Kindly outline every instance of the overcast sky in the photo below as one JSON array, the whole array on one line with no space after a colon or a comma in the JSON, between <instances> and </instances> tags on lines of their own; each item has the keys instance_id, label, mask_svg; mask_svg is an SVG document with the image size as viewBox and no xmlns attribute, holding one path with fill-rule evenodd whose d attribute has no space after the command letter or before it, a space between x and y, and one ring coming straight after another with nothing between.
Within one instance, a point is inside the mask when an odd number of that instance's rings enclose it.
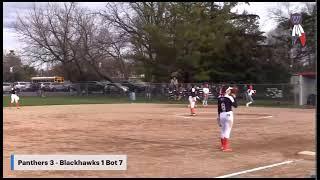
<instances>
[{"instance_id":1,"label":"overcast sky","mask_svg":"<svg viewBox=\"0 0 320 180\"><path fill-rule=\"evenodd\" d=\"M7 50L12 50L19 51L23 45L18 41L17 35L11 27L10 29L10 23L14 22L17 16L17 12L22 15L27 13L32 7L34 2L4 2L3 5L3 48ZM260 22L260 29L263 31L268 32L274 28L276 24L270 17L270 9L273 9L281 7L281 3L277 2L251 2L250 5L245 4L241 3L232 10L234 11L238 11L238 13L242 13L244 9L250 13L259 15L260 17L259 24ZM78 4L93 10L103 9L106 2L79 2ZM300 7L301 7L302 3L296 2L291 2L290 10L299 11ZM37 2L37 5L45 5L45 2Z\"/></svg>"}]
</instances>

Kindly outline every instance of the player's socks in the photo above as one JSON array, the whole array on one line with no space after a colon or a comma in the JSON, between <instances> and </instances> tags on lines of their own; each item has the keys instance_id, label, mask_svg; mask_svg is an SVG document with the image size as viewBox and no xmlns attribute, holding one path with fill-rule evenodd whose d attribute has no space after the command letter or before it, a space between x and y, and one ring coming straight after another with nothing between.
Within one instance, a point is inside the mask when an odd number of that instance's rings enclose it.
<instances>
[{"instance_id":1,"label":"player's socks","mask_svg":"<svg viewBox=\"0 0 320 180\"><path fill-rule=\"evenodd\" d=\"M19 110L20 109L19 104L17 101L16 106Z\"/></svg>"},{"instance_id":2,"label":"player's socks","mask_svg":"<svg viewBox=\"0 0 320 180\"><path fill-rule=\"evenodd\" d=\"M229 152L233 150L229 147L229 143L228 138L224 138L224 144L225 142L224 147L222 151L227 152Z\"/></svg>"},{"instance_id":3,"label":"player's socks","mask_svg":"<svg viewBox=\"0 0 320 180\"><path fill-rule=\"evenodd\" d=\"M192 116L193 112L193 108L190 108L191 114Z\"/></svg>"},{"instance_id":4,"label":"player's socks","mask_svg":"<svg viewBox=\"0 0 320 180\"><path fill-rule=\"evenodd\" d=\"M13 105L13 103L11 103L10 102L9 107L12 107Z\"/></svg>"},{"instance_id":5,"label":"player's socks","mask_svg":"<svg viewBox=\"0 0 320 180\"><path fill-rule=\"evenodd\" d=\"M194 115L195 115L195 108L191 108L191 114Z\"/></svg>"},{"instance_id":6,"label":"player's socks","mask_svg":"<svg viewBox=\"0 0 320 180\"><path fill-rule=\"evenodd\" d=\"M225 150L225 138L221 138L223 139L220 141L222 141L222 145L221 150L223 151L224 148Z\"/></svg>"},{"instance_id":7,"label":"player's socks","mask_svg":"<svg viewBox=\"0 0 320 180\"><path fill-rule=\"evenodd\" d=\"M221 147L220 147L222 151L224 148L224 138L220 138L221 140Z\"/></svg>"}]
</instances>

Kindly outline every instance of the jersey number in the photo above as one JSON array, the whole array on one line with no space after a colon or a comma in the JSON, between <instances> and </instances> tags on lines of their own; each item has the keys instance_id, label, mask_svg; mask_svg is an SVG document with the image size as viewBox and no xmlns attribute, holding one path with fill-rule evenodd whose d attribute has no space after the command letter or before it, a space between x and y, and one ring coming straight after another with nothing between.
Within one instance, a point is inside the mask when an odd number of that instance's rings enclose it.
<instances>
[{"instance_id":1,"label":"jersey number","mask_svg":"<svg viewBox=\"0 0 320 180\"><path fill-rule=\"evenodd\" d=\"M221 108L223 112L227 112L226 111L225 103L221 103Z\"/></svg>"}]
</instances>

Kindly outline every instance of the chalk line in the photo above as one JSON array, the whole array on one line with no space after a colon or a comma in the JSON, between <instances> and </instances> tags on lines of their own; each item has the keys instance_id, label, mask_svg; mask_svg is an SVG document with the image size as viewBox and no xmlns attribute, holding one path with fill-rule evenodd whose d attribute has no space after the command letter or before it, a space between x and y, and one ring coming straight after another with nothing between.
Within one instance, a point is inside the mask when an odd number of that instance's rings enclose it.
<instances>
[{"instance_id":1,"label":"chalk line","mask_svg":"<svg viewBox=\"0 0 320 180\"><path fill-rule=\"evenodd\" d=\"M256 171L260 170L274 167L282 165L287 164L294 162L293 160L288 160L290 161L285 161L280 163L272 164L273 165L264 166L248 170L238 172L234 173L221 176L215 177L218 178L225 178L234 176L242 174Z\"/></svg>"}]
</instances>

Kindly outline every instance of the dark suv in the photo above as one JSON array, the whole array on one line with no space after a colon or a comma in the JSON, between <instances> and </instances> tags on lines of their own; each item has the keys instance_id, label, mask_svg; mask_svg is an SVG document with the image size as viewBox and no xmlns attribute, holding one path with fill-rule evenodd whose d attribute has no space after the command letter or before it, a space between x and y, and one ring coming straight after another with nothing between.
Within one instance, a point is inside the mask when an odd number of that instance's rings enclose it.
<instances>
[{"instance_id":1,"label":"dark suv","mask_svg":"<svg viewBox=\"0 0 320 180\"><path fill-rule=\"evenodd\" d=\"M134 91L138 93L140 92L144 92L146 90L146 86L143 84L138 82L128 81L123 81L122 80L121 85L128 87L130 91Z\"/></svg>"},{"instance_id":2,"label":"dark suv","mask_svg":"<svg viewBox=\"0 0 320 180\"><path fill-rule=\"evenodd\" d=\"M88 81L84 82L78 82L74 84L77 84L73 87L76 88L76 86L80 87L81 92L82 91L84 91L88 90L88 93L96 92L98 91L102 91L103 93L105 86L105 85L97 81Z\"/></svg>"}]
</instances>

